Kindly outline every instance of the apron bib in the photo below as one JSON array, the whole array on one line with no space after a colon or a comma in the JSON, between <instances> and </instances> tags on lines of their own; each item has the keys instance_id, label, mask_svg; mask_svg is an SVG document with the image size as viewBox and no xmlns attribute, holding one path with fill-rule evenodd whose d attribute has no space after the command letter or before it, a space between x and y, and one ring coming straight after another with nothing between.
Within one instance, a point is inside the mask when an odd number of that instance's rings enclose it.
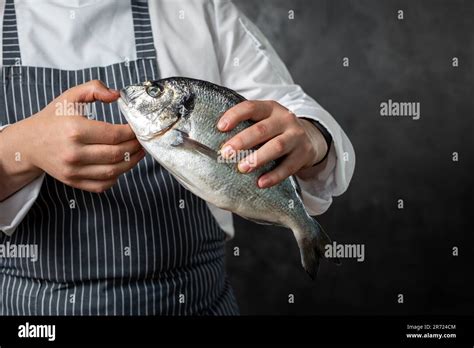
<instances>
[{"instance_id":1,"label":"apron bib","mask_svg":"<svg viewBox=\"0 0 474 348\"><path fill-rule=\"evenodd\" d=\"M0 315L194 315L198 314L221 315L239 314L236 302L225 274L224 261L224 234L210 212L205 202L185 189L148 154L135 168L121 177L114 187L101 194L96 194L72 188L46 174L39 197L11 238L0 232L0 245L38 245L37 262L27 258L0 258ZM6 0L3 24L3 65L0 78L3 83L0 93L0 122L11 124L37 113L65 90L93 79L102 80L109 88L120 89L127 85L159 78L159 74L147 1L131 0L137 56L137 60L105 66L72 71L21 65L14 0ZM93 103L92 107L97 120L117 124L126 123L116 104Z\"/></svg>"}]
</instances>

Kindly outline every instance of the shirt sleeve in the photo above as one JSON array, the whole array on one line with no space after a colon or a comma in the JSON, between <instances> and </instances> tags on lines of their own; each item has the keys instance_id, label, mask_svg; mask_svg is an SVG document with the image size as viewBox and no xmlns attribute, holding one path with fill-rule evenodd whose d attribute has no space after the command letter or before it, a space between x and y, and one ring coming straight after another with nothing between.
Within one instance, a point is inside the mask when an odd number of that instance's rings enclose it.
<instances>
[{"instance_id":1,"label":"shirt sleeve","mask_svg":"<svg viewBox=\"0 0 474 348\"><path fill-rule=\"evenodd\" d=\"M12 235L18 226L24 218L36 200L39 194L44 178L45 174L43 174L3 201L0 202L0 231L1 231L8 235ZM0 126L0 133L3 129L9 125Z\"/></svg>"},{"instance_id":2,"label":"shirt sleeve","mask_svg":"<svg viewBox=\"0 0 474 348\"><path fill-rule=\"evenodd\" d=\"M346 191L354 171L355 163L355 155L353 147L349 139L333 117L312 98L305 93L299 85L295 84L289 72L269 42L261 32L231 1L217 0L214 2L215 14L215 35L217 39L216 51L221 69L221 83L237 91L248 99L264 99L275 100L292 111L299 117L314 119L327 129L332 138L332 142L327 159L319 165L305 170L297 179L303 191L303 200L308 211L312 215L318 215L324 213L332 202L332 197L340 195Z\"/></svg>"}]
</instances>

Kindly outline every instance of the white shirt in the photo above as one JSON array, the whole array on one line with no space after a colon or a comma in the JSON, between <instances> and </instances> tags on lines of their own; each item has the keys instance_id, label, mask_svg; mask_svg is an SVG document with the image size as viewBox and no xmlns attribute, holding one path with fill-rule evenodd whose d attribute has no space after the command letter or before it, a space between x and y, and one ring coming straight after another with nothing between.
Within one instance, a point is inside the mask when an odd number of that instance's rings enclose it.
<instances>
[{"instance_id":1,"label":"white shirt","mask_svg":"<svg viewBox=\"0 0 474 348\"><path fill-rule=\"evenodd\" d=\"M276 100L299 116L318 120L332 135L333 142L327 162L308 170L313 172L311 180L298 180L303 191L303 200L310 215L319 215L326 211L332 202L332 197L342 194L347 188L354 170L355 156L353 148L348 138L332 116L295 84L285 66L264 36L229 0L159 0L149 2L151 22L161 77L183 76L206 80L234 89L248 99L267 99ZM65 70L75 70L98 66L103 66L136 59L132 15L129 1L103 0L15 0L22 65L54 68ZM44 174L4 201L0 202L0 230L11 235L37 199L44 178ZM234 232L231 213L210 205L211 211L222 228L231 236ZM3 18L4 1L0 1L0 18Z\"/></svg>"}]
</instances>

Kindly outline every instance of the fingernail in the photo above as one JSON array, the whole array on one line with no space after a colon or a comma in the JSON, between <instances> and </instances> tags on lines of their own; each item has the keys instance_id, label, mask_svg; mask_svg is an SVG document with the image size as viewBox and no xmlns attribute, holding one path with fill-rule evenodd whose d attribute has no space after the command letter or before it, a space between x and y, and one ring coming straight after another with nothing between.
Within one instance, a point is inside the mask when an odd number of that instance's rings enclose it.
<instances>
[{"instance_id":1,"label":"fingernail","mask_svg":"<svg viewBox=\"0 0 474 348\"><path fill-rule=\"evenodd\" d=\"M243 173L247 173L249 172L251 168L249 163L248 162L244 160L245 161L241 161L238 166L239 171Z\"/></svg>"},{"instance_id":2,"label":"fingernail","mask_svg":"<svg viewBox=\"0 0 474 348\"><path fill-rule=\"evenodd\" d=\"M230 145L226 145L222 148L221 152L222 156L226 158L232 158L235 154L235 150Z\"/></svg>"},{"instance_id":3,"label":"fingernail","mask_svg":"<svg viewBox=\"0 0 474 348\"><path fill-rule=\"evenodd\" d=\"M218 123L218 125L217 126L219 130L225 130L227 127L228 123L225 119L221 119Z\"/></svg>"},{"instance_id":4,"label":"fingernail","mask_svg":"<svg viewBox=\"0 0 474 348\"><path fill-rule=\"evenodd\" d=\"M262 188L267 188L270 184L270 180L266 178L261 178L258 183L259 187Z\"/></svg>"}]
</instances>

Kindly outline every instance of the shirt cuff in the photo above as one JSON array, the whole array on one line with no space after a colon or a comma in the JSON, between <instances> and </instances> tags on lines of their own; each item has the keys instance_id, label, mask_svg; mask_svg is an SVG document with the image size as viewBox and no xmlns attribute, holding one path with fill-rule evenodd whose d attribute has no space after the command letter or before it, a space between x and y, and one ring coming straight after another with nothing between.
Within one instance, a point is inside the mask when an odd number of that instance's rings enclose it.
<instances>
[{"instance_id":1,"label":"shirt cuff","mask_svg":"<svg viewBox=\"0 0 474 348\"><path fill-rule=\"evenodd\" d=\"M0 203L0 230L9 236L13 234L18 226L22 221L38 197L44 178L45 174L41 174L40 176L8 198Z\"/></svg>"},{"instance_id":2,"label":"shirt cuff","mask_svg":"<svg viewBox=\"0 0 474 348\"><path fill-rule=\"evenodd\" d=\"M355 154L351 142L336 121L323 109L309 108L306 110L300 108L294 111L299 118L311 119L317 122L328 131L332 140L326 159L320 163L312 167L302 170L295 176L302 190L302 199L307 210L310 215L321 215L328 209L332 202L334 196L338 196L345 192L348 186L353 174L355 166Z\"/></svg>"},{"instance_id":3,"label":"shirt cuff","mask_svg":"<svg viewBox=\"0 0 474 348\"><path fill-rule=\"evenodd\" d=\"M9 236L13 234L17 227L24 218L36 200L39 194L45 174L43 174L0 203L0 231L2 231ZM9 126L8 124L0 126L0 132L5 128Z\"/></svg>"}]
</instances>

